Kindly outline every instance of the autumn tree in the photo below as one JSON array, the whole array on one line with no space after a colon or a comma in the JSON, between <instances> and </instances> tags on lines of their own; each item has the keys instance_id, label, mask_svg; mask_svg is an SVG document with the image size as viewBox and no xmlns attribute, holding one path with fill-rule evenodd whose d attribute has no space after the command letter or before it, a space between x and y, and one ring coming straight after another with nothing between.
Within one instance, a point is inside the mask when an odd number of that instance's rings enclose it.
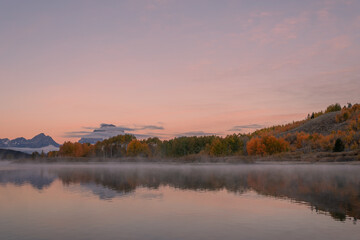
<instances>
[{"instance_id":1,"label":"autumn tree","mask_svg":"<svg viewBox=\"0 0 360 240\"><path fill-rule=\"evenodd\" d=\"M302 132L298 132L296 135L296 147L299 149L305 147L310 136L310 134Z\"/></svg>"},{"instance_id":2,"label":"autumn tree","mask_svg":"<svg viewBox=\"0 0 360 240\"><path fill-rule=\"evenodd\" d=\"M150 151L149 147L146 142L141 142L138 140L134 139L128 144L127 149L127 156L133 156L131 157L138 156L143 156L147 157L150 155Z\"/></svg>"},{"instance_id":3,"label":"autumn tree","mask_svg":"<svg viewBox=\"0 0 360 240\"><path fill-rule=\"evenodd\" d=\"M267 152L265 150L266 148L266 147L262 142L261 138L258 137L254 137L250 139L247 144L247 153L250 155L263 155Z\"/></svg>"},{"instance_id":4,"label":"autumn tree","mask_svg":"<svg viewBox=\"0 0 360 240\"><path fill-rule=\"evenodd\" d=\"M91 156L94 150L94 146L87 143L82 143L74 142L76 143L68 142L64 142L64 144L60 146L59 150L57 154L51 154L51 156L55 156L56 155L64 157L87 157Z\"/></svg>"},{"instance_id":5,"label":"autumn tree","mask_svg":"<svg viewBox=\"0 0 360 240\"><path fill-rule=\"evenodd\" d=\"M221 138L217 138L211 143L210 147L210 151L209 154L213 156L223 156L225 155L227 151L227 147L224 143L224 142L219 139Z\"/></svg>"},{"instance_id":6,"label":"autumn tree","mask_svg":"<svg viewBox=\"0 0 360 240\"><path fill-rule=\"evenodd\" d=\"M289 143L282 138L277 138L271 135L265 135L260 138L258 137L252 138L247 144L247 151L249 155L271 155L277 153L283 152L289 150Z\"/></svg>"}]
</instances>

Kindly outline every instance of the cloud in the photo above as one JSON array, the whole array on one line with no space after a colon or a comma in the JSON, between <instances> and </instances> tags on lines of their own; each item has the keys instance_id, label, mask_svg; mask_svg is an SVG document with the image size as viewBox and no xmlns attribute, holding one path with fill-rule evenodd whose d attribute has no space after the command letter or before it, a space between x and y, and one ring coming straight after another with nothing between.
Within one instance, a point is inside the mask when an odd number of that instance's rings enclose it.
<instances>
[{"instance_id":1,"label":"cloud","mask_svg":"<svg viewBox=\"0 0 360 240\"><path fill-rule=\"evenodd\" d=\"M163 126L151 125L143 125L134 127L122 126L117 126L113 124L109 124L103 123L98 127L83 127L84 129L93 130L91 131L77 131L65 132L64 137L69 138L77 138L100 139L105 139L130 132L134 135L139 138L143 138L151 137L155 136L151 134L138 133L136 132L143 130L163 130L164 128Z\"/></svg>"},{"instance_id":2,"label":"cloud","mask_svg":"<svg viewBox=\"0 0 360 240\"><path fill-rule=\"evenodd\" d=\"M124 134L125 129L122 127L116 127L115 125L101 124L99 128L94 128L93 131L78 131L66 132L64 137L75 138L81 138L100 139L104 139L118 135L123 134Z\"/></svg>"},{"instance_id":3,"label":"cloud","mask_svg":"<svg viewBox=\"0 0 360 240\"><path fill-rule=\"evenodd\" d=\"M101 123L100 126L100 128L110 127L121 129L121 130L132 131L134 130L134 128L130 128L125 126L116 126L112 124ZM99 127L90 127L86 126L81 128L91 130L95 130L99 129ZM85 132L83 131L78 131L81 132ZM88 131L87 131L88 133L90 132Z\"/></svg>"},{"instance_id":4,"label":"cloud","mask_svg":"<svg viewBox=\"0 0 360 240\"><path fill-rule=\"evenodd\" d=\"M218 135L215 133L209 133L201 131L191 131L189 132L179 133L174 136L178 137L182 137L186 136L184 137L197 136L205 136Z\"/></svg>"},{"instance_id":5,"label":"cloud","mask_svg":"<svg viewBox=\"0 0 360 240\"><path fill-rule=\"evenodd\" d=\"M139 127L138 131L139 130L164 130L164 127L163 126L149 125L146 125Z\"/></svg>"},{"instance_id":6,"label":"cloud","mask_svg":"<svg viewBox=\"0 0 360 240\"><path fill-rule=\"evenodd\" d=\"M243 131L245 129L257 129L265 127L264 125L256 124L249 124L247 125L240 125L234 126L230 129L227 131Z\"/></svg>"}]
</instances>

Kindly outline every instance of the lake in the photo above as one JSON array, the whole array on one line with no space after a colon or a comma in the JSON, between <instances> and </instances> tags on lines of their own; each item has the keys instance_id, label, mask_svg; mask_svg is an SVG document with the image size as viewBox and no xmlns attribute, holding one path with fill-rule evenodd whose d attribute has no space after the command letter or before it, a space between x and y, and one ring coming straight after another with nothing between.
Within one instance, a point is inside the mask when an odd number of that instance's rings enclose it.
<instances>
[{"instance_id":1,"label":"lake","mask_svg":"<svg viewBox=\"0 0 360 240\"><path fill-rule=\"evenodd\" d=\"M313 164L250 164L246 165L206 164L197 165L165 164L14 164L0 161L0 239L62 239L205 239L275 239L337 239L360 239L360 224L357 220L360 216L360 165Z\"/></svg>"}]
</instances>

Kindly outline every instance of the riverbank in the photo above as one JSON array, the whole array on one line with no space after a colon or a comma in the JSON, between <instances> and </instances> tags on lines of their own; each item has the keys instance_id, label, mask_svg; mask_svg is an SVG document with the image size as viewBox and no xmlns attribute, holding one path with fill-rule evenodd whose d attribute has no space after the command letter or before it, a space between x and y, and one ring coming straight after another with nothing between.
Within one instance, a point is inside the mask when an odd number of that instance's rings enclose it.
<instances>
[{"instance_id":1,"label":"riverbank","mask_svg":"<svg viewBox=\"0 0 360 240\"><path fill-rule=\"evenodd\" d=\"M103 162L122 163L135 162L158 163L228 163L235 164L233 163L245 164L273 162L302 162L306 163L327 162L360 162L360 150L355 151L341 152L337 153L331 152L324 152L308 153L306 154L298 152L290 152L267 156L231 156L215 157L204 155L190 155L185 157L173 158L159 158L153 157L149 158L141 157L105 158L89 157L91 158L81 157L76 158L74 157L54 157L50 158L46 157L44 158L28 159L30 158L11 160L20 163L54 163L61 162L66 163L79 162L83 163L90 162L99 163Z\"/></svg>"}]
</instances>

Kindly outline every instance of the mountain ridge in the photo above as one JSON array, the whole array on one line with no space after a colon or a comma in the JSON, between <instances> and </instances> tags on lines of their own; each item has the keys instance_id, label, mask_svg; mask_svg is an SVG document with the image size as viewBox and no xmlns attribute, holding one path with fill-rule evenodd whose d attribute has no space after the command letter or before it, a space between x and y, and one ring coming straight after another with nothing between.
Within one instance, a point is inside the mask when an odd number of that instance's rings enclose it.
<instances>
[{"instance_id":1,"label":"mountain ridge","mask_svg":"<svg viewBox=\"0 0 360 240\"><path fill-rule=\"evenodd\" d=\"M41 133L37 135L30 139L26 139L23 137L16 138L11 140L7 138L0 139L0 148L7 148L11 147L22 148L40 148L52 145L56 147L57 147L61 146L51 138L53 137L48 136L43 133Z\"/></svg>"}]
</instances>

